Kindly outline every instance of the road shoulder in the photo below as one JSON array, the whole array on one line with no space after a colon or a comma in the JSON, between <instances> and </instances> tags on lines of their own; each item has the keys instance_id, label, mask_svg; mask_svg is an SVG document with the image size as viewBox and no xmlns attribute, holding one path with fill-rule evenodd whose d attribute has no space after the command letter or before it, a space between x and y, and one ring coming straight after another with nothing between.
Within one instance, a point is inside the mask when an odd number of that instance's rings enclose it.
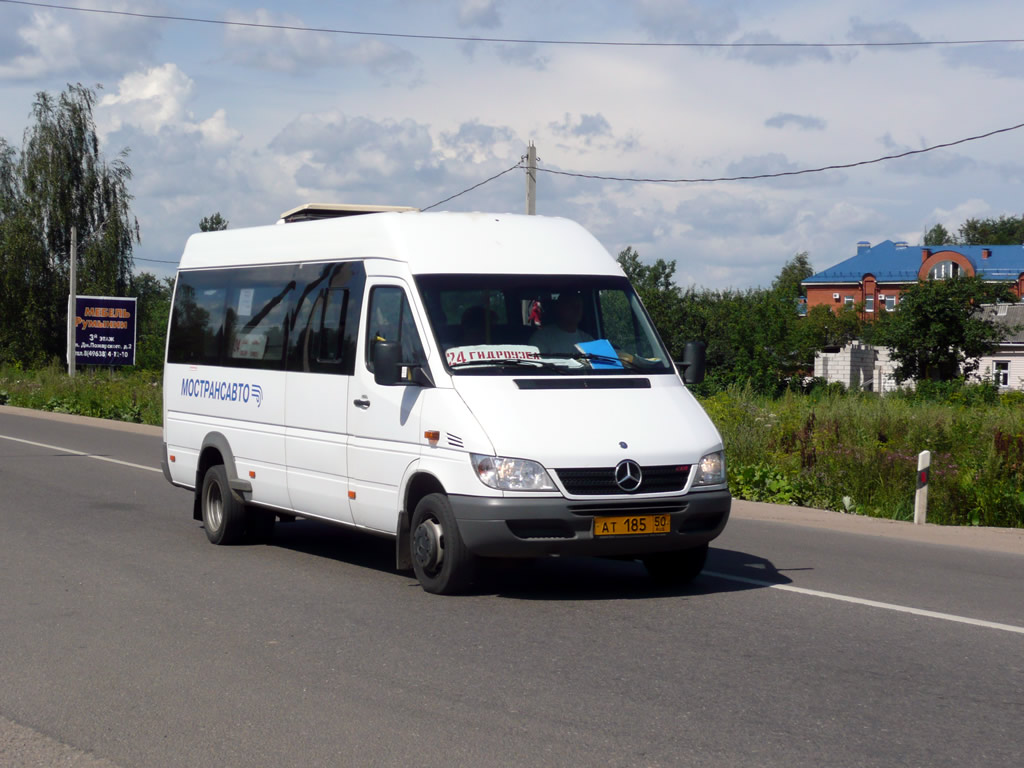
<instances>
[{"instance_id":1,"label":"road shoulder","mask_svg":"<svg viewBox=\"0 0 1024 768\"><path fill-rule=\"evenodd\" d=\"M14 406L0 405L0 414L7 414L75 424L80 424L110 430L158 436L162 435L162 428L157 426L133 423L93 417L52 412Z\"/></svg>"},{"instance_id":2,"label":"road shoulder","mask_svg":"<svg viewBox=\"0 0 1024 768\"><path fill-rule=\"evenodd\" d=\"M733 518L775 522L828 530L925 543L970 548L1024 556L1024 529L960 526L918 525L908 522L841 513L833 511L739 500L733 499L731 514Z\"/></svg>"}]
</instances>

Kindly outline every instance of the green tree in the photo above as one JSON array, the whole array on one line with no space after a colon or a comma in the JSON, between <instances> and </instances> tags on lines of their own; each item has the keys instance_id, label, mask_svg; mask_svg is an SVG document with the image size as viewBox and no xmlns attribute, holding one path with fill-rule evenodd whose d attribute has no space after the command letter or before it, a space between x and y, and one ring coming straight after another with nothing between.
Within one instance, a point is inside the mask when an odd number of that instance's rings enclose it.
<instances>
[{"instance_id":1,"label":"green tree","mask_svg":"<svg viewBox=\"0 0 1024 768\"><path fill-rule=\"evenodd\" d=\"M641 261L639 253L631 247L627 247L619 253L617 260L636 291L648 312L656 328L669 348L674 359L681 359L685 340L681 340L680 333L683 329L680 301L680 289L674 281L676 262L659 259L652 264L646 264Z\"/></svg>"},{"instance_id":2,"label":"green tree","mask_svg":"<svg viewBox=\"0 0 1024 768\"><path fill-rule=\"evenodd\" d=\"M946 229L943 225L937 223L925 233L923 240L924 246L934 246L948 244L952 244L956 242L952 235Z\"/></svg>"},{"instance_id":3,"label":"green tree","mask_svg":"<svg viewBox=\"0 0 1024 768\"><path fill-rule=\"evenodd\" d=\"M987 283L977 277L960 276L944 280L919 281L901 295L899 309L894 313L886 313L875 325L872 341L890 347L892 359L897 363L893 374L898 382L928 378L946 380L968 375L977 369L980 357L993 351L998 342L1006 337L1009 330L984 317L978 309L981 304L1016 300L1009 287L1002 284Z\"/></svg>"},{"instance_id":4,"label":"green tree","mask_svg":"<svg viewBox=\"0 0 1024 768\"><path fill-rule=\"evenodd\" d=\"M841 306L836 313L827 305L821 304L811 308L802 322L801 342L806 354L808 351L812 360L814 352L829 347L841 347L861 336L864 324L861 318L861 307L856 305Z\"/></svg>"},{"instance_id":5,"label":"green tree","mask_svg":"<svg viewBox=\"0 0 1024 768\"><path fill-rule=\"evenodd\" d=\"M968 218L959 228L959 243L966 245L1024 245L1024 216L1018 217L1001 215L996 219L991 218L983 219Z\"/></svg>"},{"instance_id":6,"label":"green tree","mask_svg":"<svg viewBox=\"0 0 1024 768\"><path fill-rule=\"evenodd\" d=\"M71 230L76 227L78 242L78 292L84 294L126 295L131 281L133 244L139 241L138 223L130 213L131 196L126 189L131 176L124 149L110 162L101 154L93 117L96 92L79 84L69 86L57 98L39 91L31 111L32 122L25 131L20 151L0 139L0 302L0 359L31 363L64 355Z\"/></svg>"},{"instance_id":7,"label":"green tree","mask_svg":"<svg viewBox=\"0 0 1024 768\"><path fill-rule=\"evenodd\" d=\"M199 228L201 232L218 231L227 230L229 222L223 218L220 212L216 212L210 216L204 217L199 221Z\"/></svg>"},{"instance_id":8,"label":"green tree","mask_svg":"<svg viewBox=\"0 0 1024 768\"><path fill-rule=\"evenodd\" d=\"M137 298L136 319L137 324L136 367L155 370L162 368L170 307L174 284L174 277L160 278L148 272L142 272L132 277L130 293Z\"/></svg>"},{"instance_id":9,"label":"green tree","mask_svg":"<svg viewBox=\"0 0 1024 768\"><path fill-rule=\"evenodd\" d=\"M793 299L805 294L801 285L802 281L813 275L814 271L810 264L808 251L798 253L789 261L783 267L779 274L772 283L772 290L781 295Z\"/></svg>"}]
</instances>

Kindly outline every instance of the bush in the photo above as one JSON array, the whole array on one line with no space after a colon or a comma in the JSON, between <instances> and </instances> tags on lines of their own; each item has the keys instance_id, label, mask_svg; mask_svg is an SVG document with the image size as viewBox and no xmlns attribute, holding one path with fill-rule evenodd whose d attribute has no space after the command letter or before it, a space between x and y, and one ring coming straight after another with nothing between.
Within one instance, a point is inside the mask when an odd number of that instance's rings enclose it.
<instances>
[{"instance_id":1,"label":"bush","mask_svg":"<svg viewBox=\"0 0 1024 768\"><path fill-rule=\"evenodd\" d=\"M54 361L49 367L34 371L25 371L13 366L0 368L0 404L139 423L160 425L162 417L162 389L161 374L141 371L110 371L106 369L89 369L78 371L74 378L69 378L63 366Z\"/></svg>"},{"instance_id":2,"label":"bush","mask_svg":"<svg viewBox=\"0 0 1024 768\"><path fill-rule=\"evenodd\" d=\"M997 394L994 387L961 384L927 388L917 394L896 393L882 397L868 393L842 394L830 387L812 388L809 396L789 392L776 399L756 396L749 389L733 388L704 399L703 404L724 437L730 488L737 498L808 506L903 520L912 519L918 452L928 449L932 455L928 521L938 523L1024 527L1024 409L1020 409L1024 393Z\"/></svg>"}]
</instances>

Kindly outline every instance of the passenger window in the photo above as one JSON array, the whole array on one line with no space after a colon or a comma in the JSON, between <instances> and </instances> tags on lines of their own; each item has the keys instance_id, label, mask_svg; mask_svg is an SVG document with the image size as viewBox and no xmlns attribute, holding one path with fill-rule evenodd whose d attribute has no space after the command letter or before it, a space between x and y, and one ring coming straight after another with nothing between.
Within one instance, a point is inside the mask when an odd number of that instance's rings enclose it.
<instances>
[{"instance_id":1,"label":"passenger window","mask_svg":"<svg viewBox=\"0 0 1024 768\"><path fill-rule=\"evenodd\" d=\"M239 272L230 291L227 314L229 331L227 351L230 365L238 367L253 367L279 370L283 366L289 293L294 289L295 283L277 270L278 274L259 274L264 270L253 270L247 274Z\"/></svg>"},{"instance_id":2,"label":"passenger window","mask_svg":"<svg viewBox=\"0 0 1024 768\"><path fill-rule=\"evenodd\" d=\"M369 371L373 371L373 349L377 341L395 341L401 343L402 353L402 363L409 365L421 365L425 363L425 356L408 300L403 289L396 286L381 286L371 289L367 328L366 365Z\"/></svg>"},{"instance_id":3,"label":"passenger window","mask_svg":"<svg viewBox=\"0 0 1024 768\"><path fill-rule=\"evenodd\" d=\"M347 262L342 264L322 265L302 265L297 271L299 289L298 305L292 320L288 359L288 369L292 371L329 373L349 375L353 372L359 309L361 304L364 276L362 264L358 262Z\"/></svg>"},{"instance_id":4,"label":"passenger window","mask_svg":"<svg viewBox=\"0 0 1024 768\"><path fill-rule=\"evenodd\" d=\"M208 273L197 272L179 274L170 334L168 362L215 365L220 364L224 327L226 289L216 282L216 276Z\"/></svg>"}]
</instances>

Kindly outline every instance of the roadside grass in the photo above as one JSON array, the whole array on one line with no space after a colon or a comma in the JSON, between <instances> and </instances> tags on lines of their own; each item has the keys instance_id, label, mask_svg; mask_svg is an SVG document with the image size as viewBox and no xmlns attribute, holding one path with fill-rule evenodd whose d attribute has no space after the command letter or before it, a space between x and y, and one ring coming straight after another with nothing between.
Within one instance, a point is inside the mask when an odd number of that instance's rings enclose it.
<instances>
[{"instance_id":1,"label":"roadside grass","mask_svg":"<svg viewBox=\"0 0 1024 768\"><path fill-rule=\"evenodd\" d=\"M776 400L755 396L749 390L733 389L706 398L702 402L724 437L730 488L736 498L815 507L900 520L912 520L918 452L932 451L927 521L940 524L1024 527L1024 394L977 393L966 387L926 396L823 393L807 395L789 393Z\"/></svg>"},{"instance_id":2,"label":"roadside grass","mask_svg":"<svg viewBox=\"0 0 1024 768\"><path fill-rule=\"evenodd\" d=\"M135 370L131 371L111 370L104 368L79 370L74 378L69 378L65 369L55 362L48 367L29 371L14 366L0 366L0 404L160 426L162 417L162 397L161 376L159 372Z\"/></svg>"},{"instance_id":3,"label":"roadside grass","mask_svg":"<svg viewBox=\"0 0 1024 768\"><path fill-rule=\"evenodd\" d=\"M723 436L730 488L735 498L812 507L901 520L912 520L918 452L926 449L932 452L927 521L940 524L1024 527L1024 392L998 394L990 387L922 387L917 395L848 394L831 387L807 394L788 393L777 399L756 395L748 388L731 388L701 400ZM161 424L162 385L160 371L86 369L70 380L62 366L56 364L29 372L13 366L0 366L0 404L155 425Z\"/></svg>"}]
</instances>

